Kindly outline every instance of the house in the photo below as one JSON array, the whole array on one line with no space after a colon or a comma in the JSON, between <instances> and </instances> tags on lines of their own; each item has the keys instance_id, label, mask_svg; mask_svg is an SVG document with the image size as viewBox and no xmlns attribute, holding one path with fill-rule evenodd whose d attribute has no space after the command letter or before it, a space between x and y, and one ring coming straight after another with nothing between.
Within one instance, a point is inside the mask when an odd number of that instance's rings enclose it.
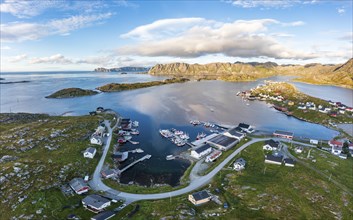
<instances>
[{"instance_id":1,"label":"house","mask_svg":"<svg viewBox=\"0 0 353 220\"><path fill-rule=\"evenodd\" d=\"M268 140L267 141L266 139L265 144L263 147L264 151L265 150L271 151L279 149L280 145L280 142L276 141L275 141L272 139Z\"/></svg>"},{"instance_id":2,"label":"house","mask_svg":"<svg viewBox=\"0 0 353 220\"><path fill-rule=\"evenodd\" d=\"M290 132L277 130L272 134L276 137L285 138L289 139L293 139L294 135L292 132Z\"/></svg>"},{"instance_id":3,"label":"house","mask_svg":"<svg viewBox=\"0 0 353 220\"><path fill-rule=\"evenodd\" d=\"M130 153L126 152L115 152L112 156L113 160L116 162L121 162L125 161L128 157L128 154Z\"/></svg>"},{"instance_id":4,"label":"house","mask_svg":"<svg viewBox=\"0 0 353 220\"><path fill-rule=\"evenodd\" d=\"M197 159L200 159L205 156L211 153L212 151L212 147L208 144L206 144L202 146L192 150L191 152L191 156Z\"/></svg>"},{"instance_id":5,"label":"house","mask_svg":"<svg viewBox=\"0 0 353 220\"><path fill-rule=\"evenodd\" d=\"M330 140L328 143L331 148L331 153L335 155L340 155L342 151L343 146L343 142L338 141L334 140Z\"/></svg>"},{"instance_id":6,"label":"house","mask_svg":"<svg viewBox=\"0 0 353 220\"><path fill-rule=\"evenodd\" d=\"M96 153L96 149L92 147L90 147L86 149L83 154L84 158L89 158L93 159Z\"/></svg>"},{"instance_id":7,"label":"house","mask_svg":"<svg viewBox=\"0 0 353 220\"><path fill-rule=\"evenodd\" d=\"M91 216L91 220L106 220L111 218L115 216L115 212L111 211L106 211L102 212L92 217Z\"/></svg>"},{"instance_id":8,"label":"house","mask_svg":"<svg viewBox=\"0 0 353 220\"><path fill-rule=\"evenodd\" d=\"M100 113L104 111L104 108L102 107L97 107L96 109L96 113Z\"/></svg>"},{"instance_id":9,"label":"house","mask_svg":"<svg viewBox=\"0 0 353 220\"><path fill-rule=\"evenodd\" d=\"M216 136L206 141L206 142L212 146L213 146L219 149L220 150L225 151L229 149L239 143L239 140L234 138L229 137L222 134L220 134Z\"/></svg>"},{"instance_id":10,"label":"house","mask_svg":"<svg viewBox=\"0 0 353 220\"><path fill-rule=\"evenodd\" d=\"M90 139L90 143L92 144L101 145L103 144L102 138L96 135L92 135Z\"/></svg>"},{"instance_id":11,"label":"house","mask_svg":"<svg viewBox=\"0 0 353 220\"><path fill-rule=\"evenodd\" d=\"M347 154L340 153L339 156L339 158L343 159L347 159Z\"/></svg>"},{"instance_id":12,"label":"house","mask_svg":"<svg viewBox=\"0 0 353 220\"><path fill-rule=\"evenodd\" d=\"M92 111L88 113L92 116L96 115L98 114L94 111Z\"/></svg>"},{"instance_id":13,"label":"house","mask_svg":"<svg viewBox=\"0 0 353 220\"><path fill-rule=\"evenodd\" d=\"M337 117L337 112L336 111L332 111L330 114L331 117Z\"/></svg>"},{"instance_id":14,"label":"house","mask_svg":"<svg viewBox=\"0 0 353 220\"><path fill-rule=\"evenodd\" d=\"M224 135L229 137L238 139L239 141L245 137L245 135L244 134L237 131L238 130L236 126L235 128L232 128L225 132Z\"/></svg>"},{"instance_id":15,"label":"house","mask_svg":"<svg viewBox=\"0 0 353 220\"><path fill-rule=\"evenodd\" d=\"M288 104L289 106L293 106L295 103L293 101L289 101Z\"/></svg>"},{"instance_id":16,"label":"house","mask_svg":"<svg viewBox=\"0 0 353 220\"><path fill-rule=\"evenodd\" d=\"M255 131L252 126L244 123L239 123L238 127L239 127L244 131L248 133L253 133Z\"/></svg>"},{"instance_id":17,"label":"house","mask_svg":"<svg viewBox=\"0 0 353 220\"><path fill-rule=\"evenodd\" d=\"M246 162L243 158L239 158L234 162L233 167L233 169L237 171L239 171L245 169Z\"/></svg>"},{"instance_id":18,"label":"house","mask_svg":"<svg viewBox=\"0 0 353 220\"><path fill-rule=\"evenodd\" d=\"M348 106L345 110L349 112L353 112L353 108L349 107Z\"/></svg>"},{"instance_id":19,"label":"house","mask_svg":"<svg viewBox=\"0 0 353 220\"><path fill-rule=\"evenodd\" d=\"M317 145L319 141L314 139L310 139L310 144L314 144Z\"/></svg>"},{"instance_id":20,"label":"house","mask_svg":"<svg viewBox=\"0 0 353 220\"><path fill-rule=\"evenodd\" d=\"M94 135L102 137L105 130L105 125L103 124L99 126L98 126L94 133Z\"/></svg>"},{"instance_id":21,"label":"house","mask_svg":"<svg viewBox=\"0 0 353 220\"><path fill-rule=\"evenodd\" d=\"M295 161L293 159L289 158L285 158L284 161L285 166L294 167Z\"/></svg>"},{"instance_id":22,"label":"house","mask_svg":"<svg viewBox=\"0 0 353 220\"><path fill-rule=\"evenodd\" d=\"M211 196L204 190L202 191L201 191L191 194L188 196L188 200L195 205L199 205L209 202L211 200Z\"/></svg>"},{"instance_id":23,"label":"house","mask_svg":"<svg viewBox=\"0 0 353 220\"><path fill-rule=\"evenodd\" d=\"M345 110L340 109L339 112L341 114L345 114Z\"/></svg>"},{"instance_id":24,"label":"house","mask_svg":"<svg viewBox=\"0 0 353 220\"><path fill-rule=\"evenodd\" d=\"M304 105L300 105L299 104L298 109L302 109L302 110L306 109L306 106Z\"/></svg>"},{"instance_id":25,"label":"house","mask_svg":"<svg viewBox=\"0 0 353 220\"><path fill-rule=\"evenodd\" d=\"M315 104L311 105L307 108L310 110L316 110L316 108Z\"/></svg>"},{"instance_id":26,"label":"house","mask_svg":"<svg viewBox=\"0 0 353 220\"><path fill-rule=\"evenodd\" d=\"M99 195L93 194L94 195L89 195L85 197L82 201L83 206L87 209L95 213L98 213L104 211L105 208L110 206L111 205L111 201Z\"/></svg>"},{"instance_id":27,"label":"house","mask_svg":"<svg viewBox=\"0 0 353 220\"><path fill-rule=\"evenodd\" d=\"M116 174L115 170L111 169L107 169L109 170L101 171L101 174L103 178L108 179L116 176Z\"/></svg>"},{"instance_id":28,"label":"house","mask_svg":"<svg viewBox=\"0 0 353 220\"><path fill-rule=\"evenodd\" d=\"M299 146L295 148L295 152L298 153L302 153L303 151L303 147L299 147Z\"/></svg>"},{"instance_id":29,"label":"house","mask_svg":"<svg viewBox=\"0 0 353 220\"><path fill-rule=\"evenodd\" d=\"M275 164L280 165L282 164L283 156L266 155L265 155L265 163Z\"/></svg>"},{"instance_id":30,"label":"house","mask_svg":"<svg viewBox=\"0 0 353 220\"><path fill-rule=\"evenodd\" d=\"M222 152L218 150L213 150L213 152L209 155L206 157L205 162L212 162L218 158L218 157L222 155Z\"/></svg>"},{"instance_id":31,"label":"house","mask_svg":"<svg viewBox=\"0 0 353 220\"><path fill-rule=\"evenodd\" d=\"M88 192L89 188L90 189L86 182L81 178L75 178L69 182L70 187L75 191L75 193L80 195L81 194Z\"/></svg>"}]
</instances>

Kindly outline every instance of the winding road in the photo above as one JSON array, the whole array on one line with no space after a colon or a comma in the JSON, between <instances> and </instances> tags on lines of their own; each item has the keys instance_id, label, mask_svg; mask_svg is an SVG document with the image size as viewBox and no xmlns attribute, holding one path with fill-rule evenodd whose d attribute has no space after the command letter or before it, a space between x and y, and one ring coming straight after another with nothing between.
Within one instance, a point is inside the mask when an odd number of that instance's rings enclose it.
<instances>
[{"instance_id":1,"label":"winding road","mask_svg":"<svg viewBox=\"0 0 353 220\"><path fill-rule=\"evenodd\" d=\"M148 200L161 199L173 197L188 193L204 186L209 183L216 174L238 154L243 150L249 146L255 143L271 139L292 143L303 145L309 147L316 147L316 146L295 141L269 137L267 138L254 138L250 141L241 146L225 159L219 165L206 175L202 176L198 176L197 172L203 160L198 161L193 168L190 174L190 184L183 188L173 191L163 193L147 194L138 194L122 192L114 189L108 186L103 183L100 175L106 156L109 150L109 148L112 138L112 132L114 128L118 125L118 121L112 128L109 122L106 119L104 122L107 128L110 135L109 136L104 147L104 151L100 160L96 168L92 179L89 183L92 189L98 191L102 191L110 197L118 200L121 199L125 200L125 203L128 204L140 200Z\"/></svg>"}]
</instances>

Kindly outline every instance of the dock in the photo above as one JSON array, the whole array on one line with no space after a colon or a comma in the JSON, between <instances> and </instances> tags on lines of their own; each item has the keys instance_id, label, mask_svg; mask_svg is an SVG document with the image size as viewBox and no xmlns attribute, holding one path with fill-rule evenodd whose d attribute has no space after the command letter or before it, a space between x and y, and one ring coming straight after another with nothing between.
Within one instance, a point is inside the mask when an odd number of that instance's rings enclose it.
<instances>
[{"instance_id":1,"label":"dock","mask_svg":"<svg viewBox=\"0 0 353 220\"><path fill-rule=\"evenodd\" d=\"M190 143L192 144L187 143L192 147L197 147L201 145L205 142L209 140L218 135L219 135L218 133L214 133L212 134L211 134L207 136L206 137L199 140L197 140Z\"/></svg>"},{"instance_id":2,"label":"dock","mask_svg":"<svg viewBox=\"0 0 353 220\"><path fill-rule=\"evenodd\" d=\"M228 129L235 127L234 126L234 125L221 124L217 124L215 125L221 128Z\"/></svg>"},{"instance_id":3,"label":"dock","mask_svg":"<svg viewBox=\"0 0 353 220\"><path fill-rule=\"evenodd\" d=\"M126 152L133 153L143 153L144 151L140 148L136 148L138 149L128 151Z\"/></svg>"},{"instance_id":4,"label":"dock","mask_svg":"<svg viewBox=\"0 0 353 220\"><path fill-rule=\"evenodd\" d=\"M133 166L138 163L147 159L150 159L152 155L146 154L148 155L146 155L139 159L133 162L127 166L120 170L118 170L118 174L120 175L120 174Z\"/></svg>"}]
</instances>

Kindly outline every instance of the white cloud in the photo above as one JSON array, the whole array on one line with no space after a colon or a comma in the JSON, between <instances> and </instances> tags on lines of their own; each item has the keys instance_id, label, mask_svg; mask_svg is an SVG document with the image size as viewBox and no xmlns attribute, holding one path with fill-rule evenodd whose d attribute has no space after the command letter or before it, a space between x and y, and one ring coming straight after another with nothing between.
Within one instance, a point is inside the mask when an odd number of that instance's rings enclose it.
<instances>
[{"instance_id":1,"label":"white cloud","mask_svg":"<svg viewBox=\"0 0 353 220\"><path fill-rule=\"evenodd\" d=\"M32 64L41 64L45 63L50 64L72 64L73 62L73 61L64 57L64 56L60 54L56 54L48 57L35 58L32 58L29 63Z\"/></svg>"},{"instance_id":2,"label":"white cloud","mask_svg":"<svg viewBox=\"0 0 353 220\"><path fill-rule=\"evenodd\" d=\"M11 50L11 47L7 46L3 46L2 45L1 50Z\"/></svg>"},{"instance_id":3,"label":"white cloud","mask_svg":"<svg viewBox=\"0 0 353 220\"><path fill-rule=\"evenodd\" d=\"M62 6L62 1L43 0L39 1L27 0L5 0L4 3L0 3L0 11L3 13L9 13L19 18L27 18L39 15L40 14L45 10L49 8L58 8L61 4Z\"/></svg>"},{"instance_id":4,"label":"white cloud","mask_svg":"<svg viewBox=\"0 0 353 220\"><path fill-rule=\"evenodd\" d=\"M8 60L9 62L14 63L20 62L25 60L29 57L25 54L20 54L22 55L13 56L15 57L10 57Z\"/></svg>"},{"instance_id":5,"label":"white cloud","mask_svg":"<svg viewBox=\"0 0 353 220\"><path fill-rule=\"evenodd\" d=\"M199 18L190 18L195 23L192 27L186 22L188 18L182 18L179 23L177 19L170 19L160 20L147 25L140 26L121 36L138 39L138 43L134 45L123 46L117 49L117 54L128 55L153 56L188 57L198 57L210 54L222 54L233 57L267 57L289 59L307 59L315 57L314 54L292 50L281 44L270 34L267 34L268 26L277 24L280 25L286 24L273 19L245 20L238 20L231 23L224 23L206 20ZM169 26L178 27L173 30L179 34L175 35L164 31L163 27L171 27ZM299 22L294 22L290 26L296 26ZM157 36L157 40L154 40L154 36ZM147 39L143 36L149 36Z\"/></svg>"},{"instance_id":6,"label":"white cloud","mask_svg":"<svg viewBox=\"0 0 353 220\"><path fill-rule=\"evenodd\" d=\"M257 7L264 8L284 8L291 7L298 4L314 4L318 2L317 0L304 0L306 1L300 0L228 0L227 3L230 3L235 6L246 8L253 8Z\"/></svg>"},{"instance_id":7,"label":"white cloud","mask_svg":"<svg viewBox=\"0 0 353 220\"><path fill-rule=\"evenodd\" d=\"M345 9L343 8L338 8L337 11L340 15L345 13Z\"/></svg>"},{"instance_id":8,"label":"white cloud","mask_svg":"<svg viewBox=\"0 0 353 220\"><path fill-rule=\"evenodd\" d=\"M305 22L301 21L296 21L294 22L286 23L282 23L283 26L291 26L296 27L297 26L301 26L305 25Z\"/></svg>"},{"instance_id":9,"label":"white cloud","mask_svg":"<svg viewBox=\"0 0 353 220\"><path fill-rule=\"evenodd\" d=\"M42 38L46 36L59 34L63 35L67 35L71 31L90 26L95 24L99 21L107 19L113 14L109 13L104 13L106 14L90 15L83 16L85 15L72 16L68 18L53 20L46 23L26 23L16 22L5 24L0 24L1 41L6 42L18 42L30 40L36 40Z\"/></svg>"}]
</instances>

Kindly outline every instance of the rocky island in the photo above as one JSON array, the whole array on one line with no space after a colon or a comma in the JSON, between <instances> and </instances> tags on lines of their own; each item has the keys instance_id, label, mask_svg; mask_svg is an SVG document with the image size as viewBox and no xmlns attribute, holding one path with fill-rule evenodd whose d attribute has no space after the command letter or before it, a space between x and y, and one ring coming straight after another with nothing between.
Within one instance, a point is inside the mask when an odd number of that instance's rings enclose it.
<instances>
[{"instance_id":1,"label":"rocky island","mask_svg":"<svg viewBox=\"0 0 353 220\"><path fill-rule=\"evenodd\" d=\"M126 83L121 83L123 84L116 83L112 83L96 88L99 90L103 92L114 92L118 91L131 90L136 89L149 87L161 85L176 83L183 83L189 81L189 79L185 78L171 78L173 79L168 79L161 81L157 81L138 83L130 83L132 84Z\"/></svg>"},{"instance_id":2,"label":"rocky island","mask_svg":"<svg viewBox=\"0 0 353 220\"><path fill-rule=\"evenodd\" d=\"M48 98L70 98L83 96L87 96L94 95L98 93L97 91L90 90L86 90L78 88L67 88L58 91L48 96L45 97Z\"/></svg>"}]
</instances>

